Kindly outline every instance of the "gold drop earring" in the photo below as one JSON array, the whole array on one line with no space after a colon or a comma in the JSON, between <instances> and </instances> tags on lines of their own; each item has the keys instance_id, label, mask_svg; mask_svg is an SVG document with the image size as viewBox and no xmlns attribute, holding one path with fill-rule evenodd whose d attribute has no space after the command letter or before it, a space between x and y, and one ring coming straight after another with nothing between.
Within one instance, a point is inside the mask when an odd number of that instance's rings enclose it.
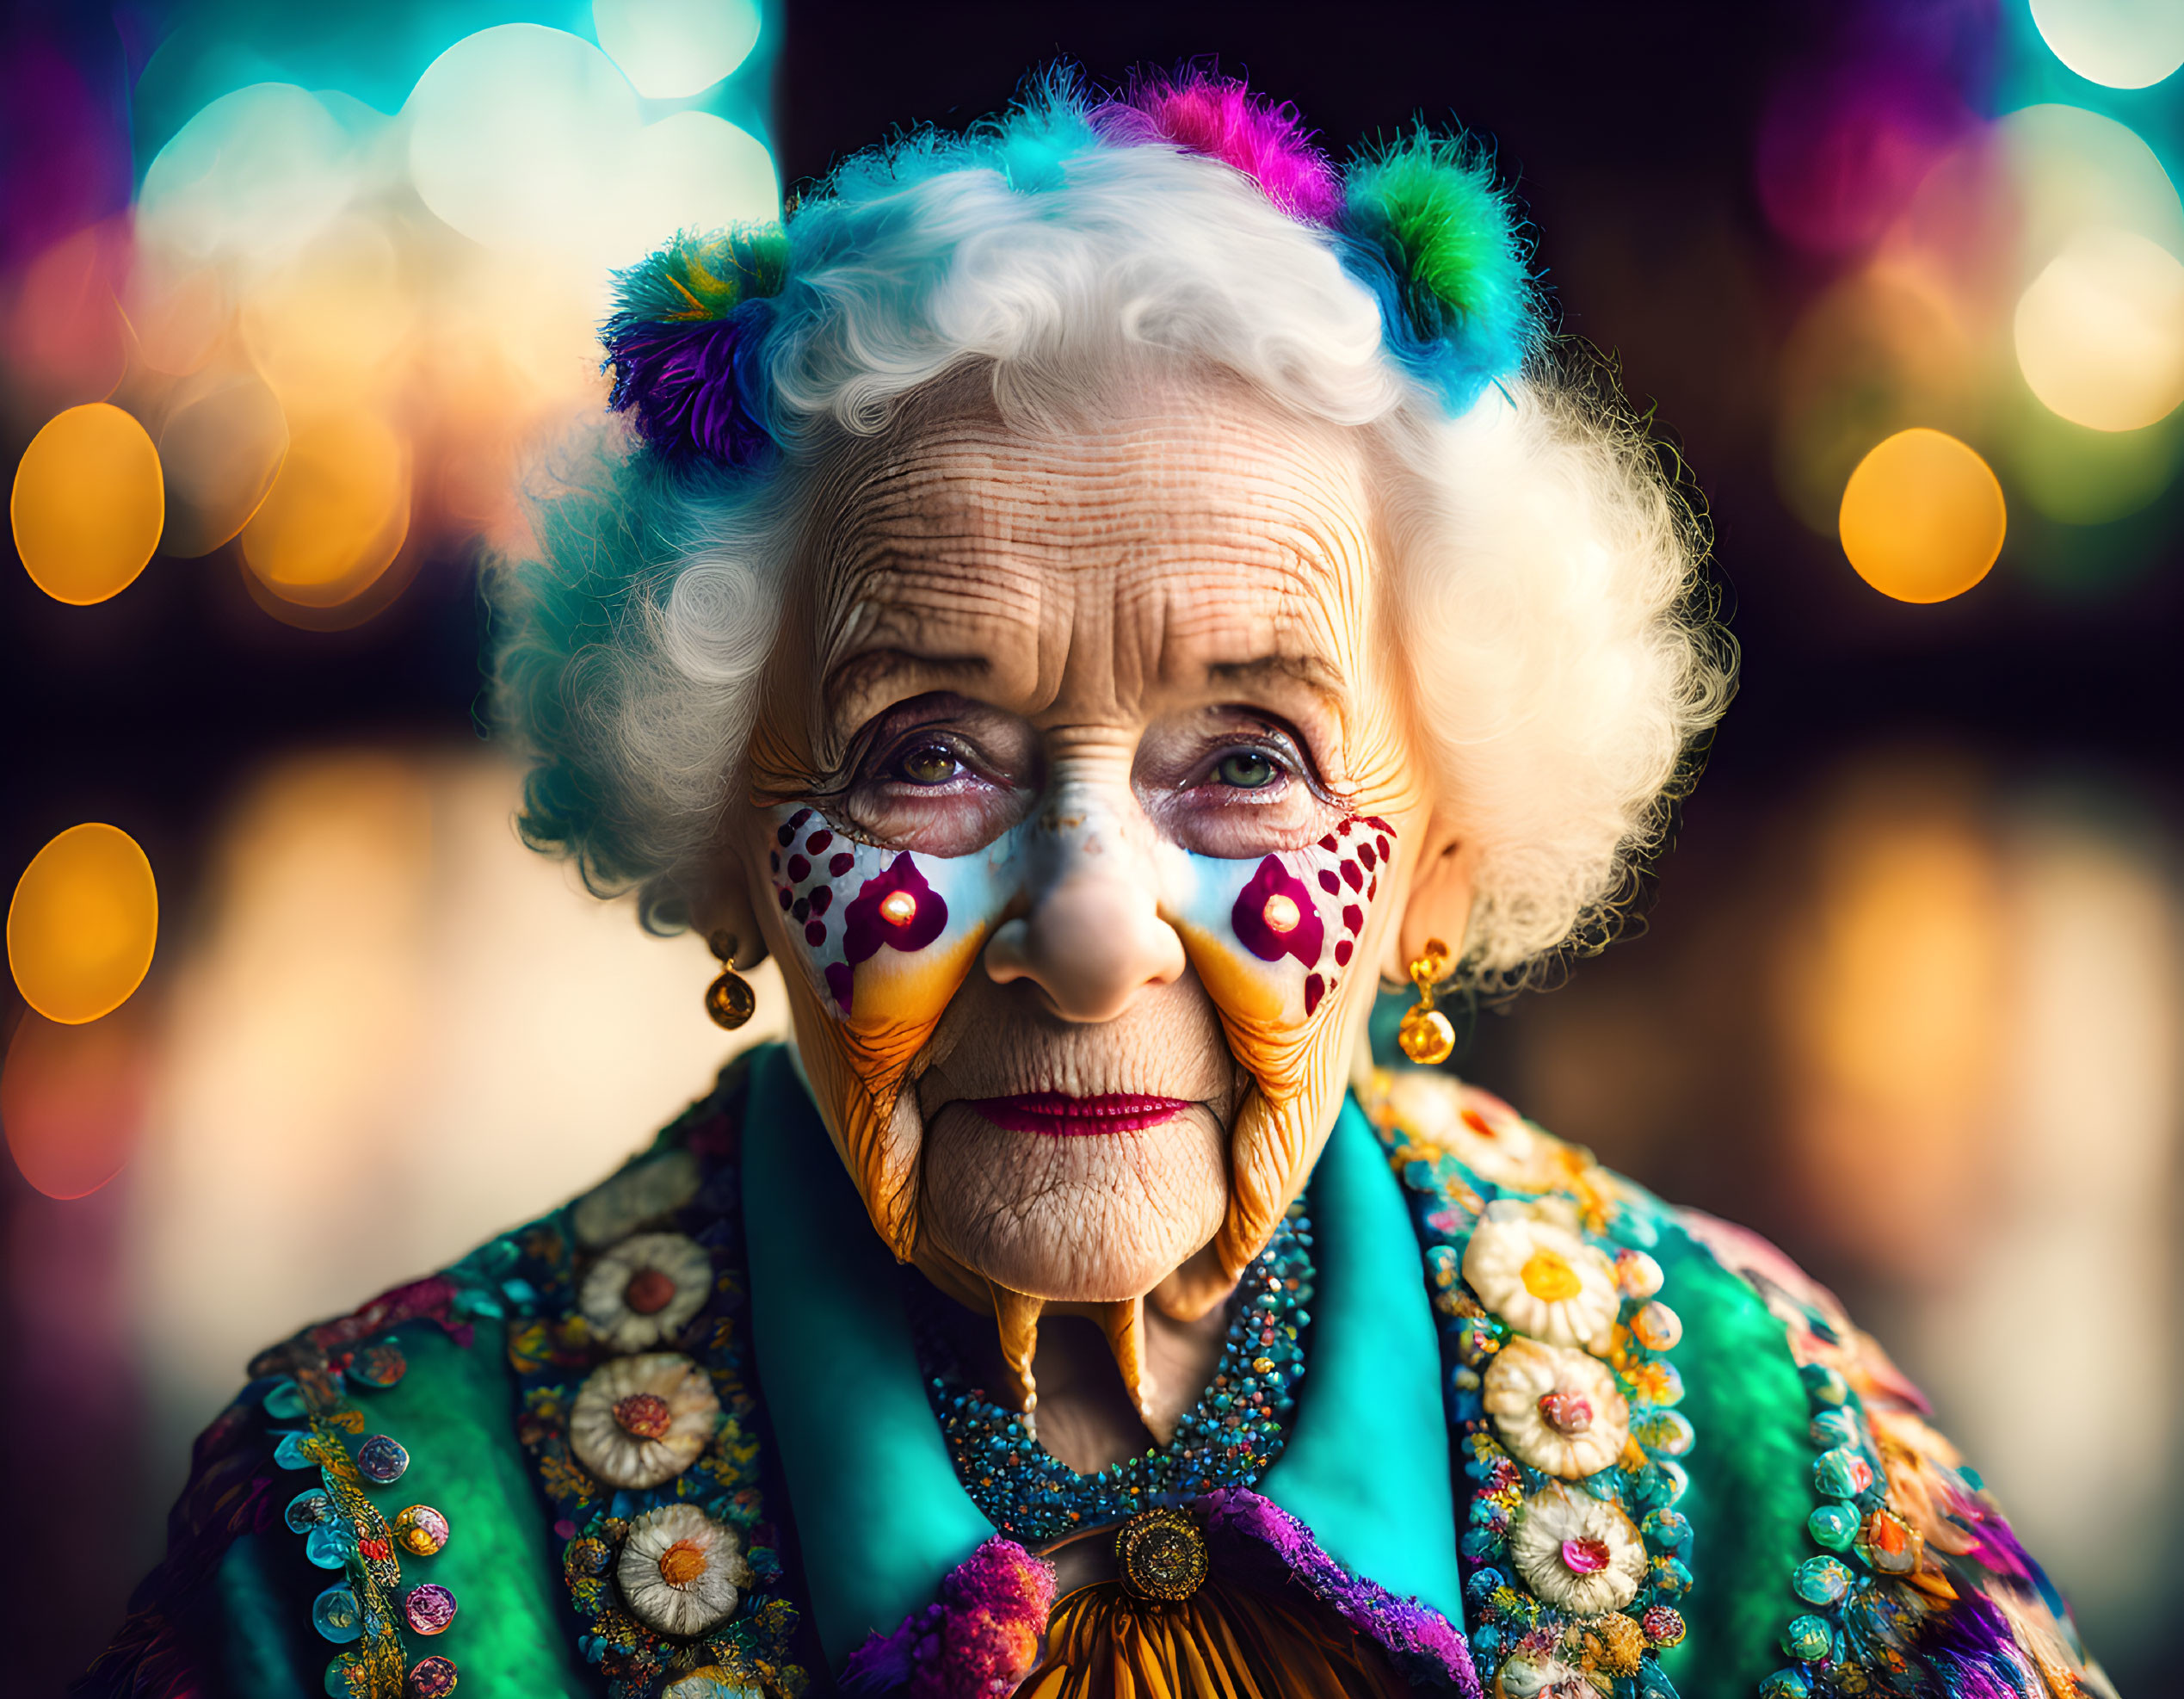
<instances>
[{"instance_id":1,"label":"gold drop earring","mask_svg":"<svg viewBox=\"0 0 2184 1699\"><path fill-rule=\"evenodd\" d=\"M1430 1066L1445 1062L1454 1051L1455 1032L1447 1016L1435 1007L1434 984L1447 977L1452 964L1447 946L1439 938L1428 938L1424 946L1424 953L1409 964L1408 973L1417 991L1420 1001L1404 1014L1398 1029L1398 1042L1405 1055L1416 1063Z\"/></svg>"},{"instance_id":2,"label":"gold drop earring","mask_svg":"<svg viewBox=\"0 0 2184 1699\"><path fill-rule=\"evenodd\" d=\"M705 1006L709 1017L719 1026L731 1032L747 1023L756 1011L756 996L751 985L737 973L733 963L738 941L733 935L716 931L708 940L710 948L723 964L722 972L710 984L705 994Z\"/></svg>"}]
</instances>

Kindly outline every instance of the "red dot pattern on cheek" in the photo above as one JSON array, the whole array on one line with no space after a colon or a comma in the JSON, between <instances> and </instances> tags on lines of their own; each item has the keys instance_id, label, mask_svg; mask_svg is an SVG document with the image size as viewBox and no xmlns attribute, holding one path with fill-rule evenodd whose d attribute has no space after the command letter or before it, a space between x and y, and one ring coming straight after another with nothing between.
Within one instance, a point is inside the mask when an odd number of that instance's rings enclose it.
<instances>
[{"instance_id":1,"label":"red dot pattern on cheek","mask_svg":"<svg viewBox=\"0 0 2184 1699\"><path fill-rule=\"evenodd\" d=\"M1268 856L1262 860L1231 909L1231 925L1239 941L1259 959L1272 962L1293 955L1308 970L1302 991L1305 1016L1310 1019L1338 981L1321 967L1328 935L1335 923L1336 902L1323 902L1304 877L1292 874L1279 858ZM1346 969L1355 953L1355 937L1362 930L1365 911L1361 903L1377 895L1379 866L1387 861L1390 825L1377 817L1352 818L1317 842L1317 850L1336 858L1333 865L1305 869L1323 895L1337 900L1355 893L1363 901L1341 902L1339 921L1345 936L1335 940L1333 966Z\"/></svg>"},{"instance_id":2,"label":"red dot pattern on cheek","mask_svg":"<svg viewBox=\"0 0 2184 1699\"><path fill-rule=\"evenodd\" d=\"M1305 1016L1310 1019L1338 981L1322 969L1322 959L1340 901L1339 921L1345 936L1334 940L1333 967L1345 969L1353 959L1365 917L1363 904L1377 896L1379 868L1389 860L1391 827L1377 817L1353 817L1317 842L1317 850L1336 858L1333 865L1305 869L1330 903L1316 894L1305 877L1292 874L1277 856L1264 857L1237 898L1230 919L1238 940L1256 956L1271 963L1293 955L1308 970L1302 991ZM1341 901L1354 893L1361 900Z\"/></svg>"},{"instance_id":3,"label":"red dot pattern on cheek","mask_svg":"<svg viewBox=\"0 0 2184 1699\"><path fill-rule=\"evenodd\" d=\"M837 1008L846 1016L852 1011L855 966L885 947L909 953L927 947L945 930L949 912L944 898L928 883L908 853L898 853L886 868L862 880L853 897L846 895L836 884L854 871L855 856L848 850L835 850L819 872L810 858L825 856L836 839L822 825L804 839L801 853L789 853L785 864L778 850L769 857L777 878L776 896L780 907L800 929L807 948L822 952L837 935L842 959L819 964L821 975ZM805 808L777 829L776 837L784 848L793 845L813 812ZM835 914L838 935L826 917ZM892 905L886 899L902 893Z\"/></svg>"}]
</instances>

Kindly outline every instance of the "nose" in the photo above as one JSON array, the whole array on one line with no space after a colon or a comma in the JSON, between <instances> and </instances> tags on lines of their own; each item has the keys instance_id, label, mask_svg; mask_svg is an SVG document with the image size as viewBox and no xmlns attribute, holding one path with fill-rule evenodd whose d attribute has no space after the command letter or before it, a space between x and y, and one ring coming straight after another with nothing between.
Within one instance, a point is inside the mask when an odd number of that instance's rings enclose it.
<instances>
[{"instance_id":1,"label":"nose","mask_svg":"<svg viewBox=\"0 0 2184 1699\"><path fill-rule=\"evenodd\" d=\"M1149 872L1142 885L1108 872L1072 868L1039 893L1029 913L998 927L984 954L988 973L998 984L1028 979L1040 986L1064 1020L1098 1024L1119 1017L1145 987L1173 983L1187 966L1181 943L1174 930L1159 918Z\"/></svg>"}]
</instances>

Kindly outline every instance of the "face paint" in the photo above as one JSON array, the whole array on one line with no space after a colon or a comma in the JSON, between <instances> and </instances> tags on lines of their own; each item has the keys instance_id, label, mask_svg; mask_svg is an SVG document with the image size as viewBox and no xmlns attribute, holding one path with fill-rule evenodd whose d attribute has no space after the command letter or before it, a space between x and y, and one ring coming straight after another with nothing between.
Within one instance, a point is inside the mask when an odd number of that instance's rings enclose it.
<instances>
[{"instance_id":1,"label":"face paint","mask_svg":"<svg viewBox=\"0 0 2184 1699\"><path fill-rule=\"evenodd\" d=\"M1233 1053L1255 1081L1231 1129L1231 1194L1215 1251L1225 1281L1235 1279L1265 1245L1304 1177L1321 1133L1315 1113L1348 1061L1339 1045L1321 1041L1325 1020L1339 1004L1334 992L1357 963L1367 924L1391 864L1396 830L1379 816L1353 816L1306 849L1268 854L1256 862L1188 856L1191 887L1162 906L1219 1013Z\"/></svg>"},{"instance_id":2,"label":"face paint","mask_svg":"<svg viewBox=\"0 0 2184 1699\"><path fill-rule=\"evenodd\" d=\"M910 1068L1008 908L1065 878L1089 840L1124 841L1119 822L1082 810L1064 833L1042 822L1039 811L972 855L946 858L883 848L846 836L811 806L778 806L768 876L798 962L799 998L836 1044L856 1090L841 1093L842 1152L881 1233L904 1258L915 1249L916 1134L899 1129L898 1107ZM1314 1039L1337 1004L1334 992L1351 972L1394 850L1395 830L1378 815L1348 818L1313 844L1253 858L1218 858L1161 844L1144 869L1163 919L1174 927L1220 1016L1235 1055L1255 1082L1231 1130L1231 1195L1217 1245L1223 1272L1231 1281L1264 1245L1294 1192L1321 1129L1312 1126L1321 1072L1338 1078L1348 1060Z\"/></svg>"},{"instance_id":3,"label":"face paint","mask_svg":"<svg viewBox=\"0 0 2184 1699\"><path fill-rule=\"evenodd\" d=\"M769 811L774 824L767 874L799 971L788 974L792 998L810 1015L801 1028L831 1036L833 1047L805 1055L815 1075L843 1075L824 1096L839 1106L841 1151L878 1229L898 1257L908 1260L915 1245L916 1140L902 1134L898 1103L910 1068L968 973L1013 887L1009 839L957 858L916 855L848 837L811 806L782 805Z\"/></svg>"}]
</instances>

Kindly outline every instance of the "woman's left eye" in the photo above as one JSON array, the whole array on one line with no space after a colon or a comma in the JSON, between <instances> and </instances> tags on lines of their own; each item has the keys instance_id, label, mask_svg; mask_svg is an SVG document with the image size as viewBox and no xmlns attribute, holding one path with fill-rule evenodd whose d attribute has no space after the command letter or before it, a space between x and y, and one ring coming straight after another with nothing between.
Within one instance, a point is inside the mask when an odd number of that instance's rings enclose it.
<instances>
[{"instance_id":1,"label":"woman's left eye","mask_svg":"<svg viewBox=\"0 0 2184 1699\"><path fill-rule=\"evenodd\" d=\"M1250 747L1234 750L1223 756L1213 768L1213 777L1222 784L1238 789L1259 789L1267 787L1280 775L1281 769L1266 751Z\"/></svg>"}]
</instances>

